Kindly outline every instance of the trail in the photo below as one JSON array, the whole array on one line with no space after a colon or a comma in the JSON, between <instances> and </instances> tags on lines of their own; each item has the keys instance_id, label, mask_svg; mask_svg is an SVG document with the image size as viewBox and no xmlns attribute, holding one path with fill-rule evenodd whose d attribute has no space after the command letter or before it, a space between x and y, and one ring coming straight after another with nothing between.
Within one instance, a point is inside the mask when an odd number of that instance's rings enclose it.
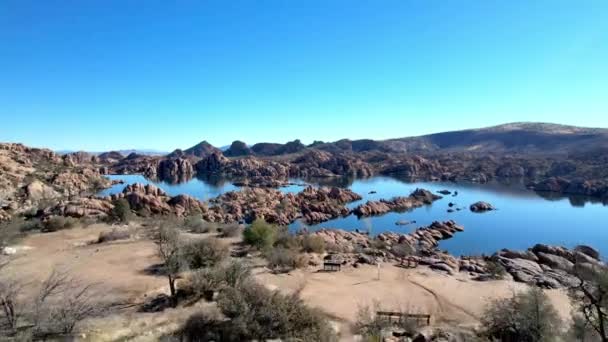
<instances>
[{"instance_id":1,"label":"trail","mask_svg":"<svg viewBox=\"0 0 608 342\"><path fill-rule=\"evenodd\" d=\"M447 322L452 321L458 321L454 318L446 319L446 317L453 317L456 313L453 311L458 311L475 320L478 321L479 317L474 313L458 305L453 303L444 297L438 294L433 290L426 286L408 277L408 281L412 284L424 290L430 294L436 300L438 307L438 315L442 320ZM454 312L454 314L450 314L450 311Z\"/></svg>"}]
</instances>

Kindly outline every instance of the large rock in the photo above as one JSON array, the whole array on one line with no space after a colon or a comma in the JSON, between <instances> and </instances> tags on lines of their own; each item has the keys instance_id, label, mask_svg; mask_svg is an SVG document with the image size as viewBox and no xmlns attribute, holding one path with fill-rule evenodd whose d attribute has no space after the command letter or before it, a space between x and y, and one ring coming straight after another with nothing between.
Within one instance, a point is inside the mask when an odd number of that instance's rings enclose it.
<instances>
[{"instance_id":1,"label":"large rock","mask_svg":"<svg viewBox=\"0 0 608 342\"><path fill-rule=\"evenodd\" d=\"M539 263L542 264L547 265L554 269L559 269L571 273L574 268L574 264L567 259L558 255L548 254L541 252L536 253L539 259Z\"/></svg>"},{"instance_id":2,"label":"large rock","mask_svg":"<svg viewBox=\"0 0 608 342\"><path fill-rule=\"evenodd\" d=\"M44 199L51 199L56 198L61 195L51 187L38 180L34 180L24 188L27 198L33 201L38 201Z\"/></svg>"},{"instance_id":3,"label":"large rock","mask_svg":"<svg viewBox=\"0 0 608 342\"><path fill-rule=\"evenodd\" d=\"M495 210L495 208L489 203L481 201L471 204L470 209L473 212L478 212L478 213Z\"/></svg>"}]
</instances>

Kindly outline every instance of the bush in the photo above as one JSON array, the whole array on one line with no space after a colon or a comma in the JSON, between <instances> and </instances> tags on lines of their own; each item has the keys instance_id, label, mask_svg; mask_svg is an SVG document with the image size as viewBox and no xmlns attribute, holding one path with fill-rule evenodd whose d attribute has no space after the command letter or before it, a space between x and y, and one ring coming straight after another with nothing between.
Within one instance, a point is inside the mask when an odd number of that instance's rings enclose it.
<instances>
[{"instance_id":1,"label":"bush","mask_svg":"<svg viewBox=\"0 0 608 342\"><path fill-rule=\"evenodd\" d=\"M200 269L192 273L191 282L192 290L200 297L205 296L208 291L217 291L227 287L236 287L250 280L251 272L250 268L246 266L242 263L237 261L232 261L220 264L219 264L211 268Z\"/></svg>"},{"instance_id":2,"label":"bush","mask_svg":"<svg viewBox=\"0 0 608 342\"><path fill-rule=\"evenodd\" d=\"M307 234L301 237L302 250L308 253L323 253L325 250L325 242L323 238L319 236Z\"/></svg>"},{"instance_id":3,"label":"bush","mask_svg":"<svg viewBox=\"0 0 608 342\"><path fill-rule=\"evenodd\" d=\"M22 232L28 232L37 230L41 230L43 227L43 225L40 220L36 218L32 218L32 219L21 221L21 225L19 230Z\"/></svg>"},{"instance_id":4,"label":"bush","mask_svg":"<svg viewBox=\"0 0 608 342\"><path fill-rule=\"evenodd\" d=\"M118 199L113 202L114 206L111 211L108 217L110 222L114 222L127 223L131 216L131 208L129 202L125 199Z\"/></svg>"},{"instance_id":5,"label":"bush","mask_svg":"<svg viewBox=\"0 0 608 342\"><path fill-rule=\"evenodd\" d=\"M64 229L69 229L74 227L78 223L77 219L70 217L58 216L54 216L43 222L41 231L46 232L53 232Z\"/></svg>"},{"instance_id":6,"label":"bush","mask_svg":"<svg viewBox=\"0 0 608 342\"><path fill-rule=\"evenodd\" d=\"M499 280L504 278L507 273L505 268L499 262L492 260L487 260L486 263L486 270L488 274L493 278L491 279L495 279Z\"/></svg>"},{"instance_id":7,"label":"bush","mask_svg":"<svg viewBox=\"0 0 608 342\"><path fill-rule=\"evenodd\" d=\"M228 332L229 336L224 335L224 339L230 341L280 339L286 340L297 339L304 341L328 341L336 339L325 318L319 311L306 307L302 301L294 295L289 296L271 291L253 281L236 288L228 288L219 295L218 306L224 315L230 319Z\"/></svg>"},{"instance_id":8,"label":"bush","mask_svg":"<svg viewBox=\"0 0 608 342\"><path fill-rule=\"evenodd\" d=\"M127 230L122 229L120 230L116 229L112 229L111 231L102 232L100 233L98 238L97 243L101 243L113 241L129 239L131 237L131 233Z\"/></svg>"},{"instance_id":9,"label":"bush","mask_svg":"<svg viewBox=\"0 0 608 342\"><path fill-rule=\"evenodd\" d=\"M214 238L206 238L192 241L183 245L181 249L182 257L185 264L191 269L195 269L214 266L229 256L229 251L228 247L218 240Z\"/></svg>"},{"instance_id":10,"label":"bush","mask_svg":"<svg viewBox=\"0 0 608 342\"><path fill-rule=\"evenodd\" d=\"M194 215L184 218L184 225L187 229L189 231L193 233L202 234L212 232L216 230L215 224L204 221L201 215Z\"/></svg>"},{"instance_id":11,"label":"bush","mask_svg":"<svg viewBox=\"0 0 608 342\"><path fill-rule=\"evenodd\" d=\"M240 235L242 231L242 228L237 224L226 224L228 225L223 225L221 228L221 237L225 238L229 238L236 237Z\"/></svg>"},{"instance_id":12,"label":"bush","mask_svg":"<svg viewBox=\"0 0 608 342\"><path fill-rule=\"evenodd\" d=\"M514 341L529 342L554 341L561 334L560 330L562 322L547 296L538 287L533 287L526 291L515 295L509 298L496 300L490 304L482 318L482 325L485 329L484 334L491 340L495 339L506 342Z\"/></svg>"},{"instance_id":13,"label":"bush","mask_svg":"<svg viewBox=\"0 0 608 342\"><path fill-rule=\"evenodd\" d=\"M415 250L410 244L406 243L400 243L393 246L392 246L391 250L392 254L398 257L402 258L410 256L415 254Z\"/></svg>"},{"instance_id":14,"label":"bush","mask_svg":"<svg viewBox=\"0 0 608 342\"><path fill-rule=\"evenodd\" d=\"M383 331L384 331L390 328L396 328L404 330L409 336L413 336L419 327L417 320L404 318L396 322L391 322L387 319L376 314L379 311L389 311L398 312L404 314L412 313L412 311L400 309L398 310L387 310L382 308L378 302L374 302L373 306L363 306L359 307L355 324L355 331L360 335L364 337L366 341L382 341Z\"/></svg>"},{"instance_id":15,"label":"bush","mask_svg":"<svg viewBox=\"0 0 608 342\"><path fill-rule=\"evenodd\" d=\"M306 267L306 257L297 253L295 250L287 249L282 247L278 247L270 250L265 253L266 258L268 262L268 266L272 271L280 273L288 272L296 268Z\"/></svg>"},{"instance_id":16,"label":"bush","mask_svg":"<svg viewBox=\"0 0 608 342\"><path fill-rule=\"evenodd\" d=\"M189 317L182 328L180 333L181 337L180 341L192 342L215 341L227 341L225 331L229 328L226 323L222 321L218 315L206 312L198 312Z\"/></svg>"},{"instance_id":17,"label":"bush","mask_svg":"<svg viewBox=\"0 0 608 342\"><path fill-rule=\"evenodd\" d=\"M244 230L243 234L244 242L248 244L261 250L267 249L273 246L276 240L277 232L275 226L268 224L264 220L258 219L253 222L248 228Z\"/></svg>"}]
</instances>

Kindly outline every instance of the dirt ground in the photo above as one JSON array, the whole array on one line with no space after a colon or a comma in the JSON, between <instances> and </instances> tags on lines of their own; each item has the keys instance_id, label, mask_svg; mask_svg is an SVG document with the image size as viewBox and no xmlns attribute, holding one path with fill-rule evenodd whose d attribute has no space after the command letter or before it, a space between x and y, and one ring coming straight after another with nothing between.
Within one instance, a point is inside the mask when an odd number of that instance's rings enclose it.
<instances>
[{"instance_id":1,"label":"dirt ground","mask_svg":"<svg viewBox=\"0 0 608 342\"><path fill-rule=\"evenodd\" d=\"M379 271L376 266L365 265L358 268L348 268L333 273L297 270L288 274L276 275L260 269L256 275L257 279L271 288L279 289L286 292L299 291L301 298L310 305L320 308L339 322L341 332L347 336L349 327L356 319L359 307L368 306L373 308L378 304L381 310L431 314L431 325L438 326L446 325L464 327L473 327L477 325L489 301L493 299L510 296L514 291L524 290L527 285L506 280L481 282L469 280L464 275L448 276L432 271L424 266L414 269L403 269L391 264L382 264ZM547 293L563 319L568 319L570 312L570 305L566 292L557 290L548 290Z\"/></svg>"},{"instance_id":2,"label":"dirt ground","mask_svg":"<svg viewBox=\"0 0 608 342\"><path fill-rule=\"evenodd\" d=\"M52 233L32 234L20 242L21 249L3 272L28 283L32 290L47 277L53 268L68 270L73 276L86 283L95 283L100 296L106 301L132 304L106 317L85 322L87 333L82 340L103 341L132 340L139 341L154 341L164 334L175 330L192 312L214 304L202 303L186 308L168 309L161 313L140 313L134 308L149 296L168 292L166 279L148 272L149 267L158 263L155 244L147 239L133 239L92 245L102 231L109 231L113 228L105 224L97 224L84 228L78 228ZM256 279L270 288L286 292L299 291L301 297L307 304L320 308L330 316L341 333L344 341L351 339L350 326L355 320L359 307L378 305L384 310L399 310L432 315L432 325L455 325L463 327L471 327L477 325L485 307L491 299L503 297L526 288L524 284L507 281L478 282L467 279L465 275L447 276L422 267L415 269L403 269L390 264L384 264L379 268L365 265L358 268L344 268L341 272L326 273L311 269L294 271L287 274L273 274L263 267L255 267L254 272ZM566 320L570 313L570 305L565 291L549 290L548 294L561 315ZM135 236L140 235L143 228L135 224L129 227Z\"/></svg>"}]
</instances>

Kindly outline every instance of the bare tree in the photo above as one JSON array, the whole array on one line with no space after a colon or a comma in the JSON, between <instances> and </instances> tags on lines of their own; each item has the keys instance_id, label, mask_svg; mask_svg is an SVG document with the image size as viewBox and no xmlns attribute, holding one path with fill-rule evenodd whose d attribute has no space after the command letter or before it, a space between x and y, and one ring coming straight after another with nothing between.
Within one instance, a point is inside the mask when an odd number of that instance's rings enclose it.
<instances>
[{"instance_id":1,"label":"bare tree","mask_svg":"<svg viewBox=\"0 0 608 342\"><path fill-rule=\"evenodd\" d=\"M578 280L578 285L570 289L570 296L573 301L578 304L578 309L586 322L599 336L602 342L608 342L608 269L599 265L585 264L576 264L574 273Z\"/></svg>"},{"instance_id":2,"label":"bare tree","mask_svg":"<svg viewBox=\"0 0 608 342\"><path fill-rule=\"evenodd\" d=\"M0 280L0 307L1 307L5 325L9 331L14 332L17 330L20 319L21 319L23 306L19 301L19 297L23 289L23 284L14 280Z\"/></svg>"}]
</instances>

